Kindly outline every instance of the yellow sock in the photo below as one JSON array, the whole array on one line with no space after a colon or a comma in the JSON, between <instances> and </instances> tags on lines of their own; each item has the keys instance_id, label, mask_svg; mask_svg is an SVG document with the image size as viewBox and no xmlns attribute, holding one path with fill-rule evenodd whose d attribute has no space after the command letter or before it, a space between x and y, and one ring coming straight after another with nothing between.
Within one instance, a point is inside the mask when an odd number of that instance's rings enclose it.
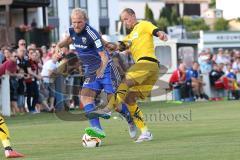
<instances>
[{"instance_id":1,"label":"yellow sock","mask_svg":"<svg viewBox=\"0 0 240 160\"><path fill-rule=\"evenodd\" d=\"M11 146L10 145L9 137L9 133L7 125L6 125L2 116L0 116L0 139L2 142L4 148Z\"/></svg>"},{"instance_id":2,"label":"yellow sock","mask_svg":"<svg viewBox=\"0 0 240 160\"><path fill-rule=\"evenodd\" d=\"M115 94L112 95L108 103L108 108L111 109L115 108L117 106L124 101L128 92L129 88L125 83L121 83L118 88Z\"/></svg>"},{"instance_id":3,"label":"yellow sock","mask_svg":"<svg viewBox=\"0 0 240 160\"><path fill-rule=\"evenodd\" d=\"M148 131L148 129L144 121L143 113L142 112L136 103L132 105L127 105L128 107L128 109L132 117L135 124L141 131L143 133L147 131Z\"/></svg>"}]
</instances>

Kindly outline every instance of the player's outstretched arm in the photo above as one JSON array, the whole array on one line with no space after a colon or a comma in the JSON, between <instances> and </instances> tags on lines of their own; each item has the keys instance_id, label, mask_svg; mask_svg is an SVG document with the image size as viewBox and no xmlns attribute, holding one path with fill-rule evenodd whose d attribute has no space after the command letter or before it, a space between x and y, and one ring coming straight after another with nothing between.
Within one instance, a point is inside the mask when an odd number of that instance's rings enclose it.
<instances>
[{"instance_id":1,"label":"player's outstretched arm","mask_svg":"<svg viewBox=\"0 0 240 160\"><path fill-rule=\"evenodd\" d=\"M67 36L67 37L62 40L63 41L58 42L55 49L55 53L59 54L61 52L60 48L65 47L66 45L66 47L70 45L72 42L72 40L70 36Z\"/></svg>"},{"instance_id":2,"label":"player's outstretched arm","mask_svg":"<svg viewBox=\"0 0 240 160\"><path fill-rule=\"evenodd\" d=\"M102 62L100 67L97 71L97 76L98 78L102 78L104 74L105 69L107 66L108 62L108 58L105 52L106 51L103 51L99 52L99 54L101 58L101 60Z\"/></svg>"},{"instance_id":3,"label":"player's outstretched arm","mask_svg":"<svg viewBox=\"0 0 240 160\"><path fill-rule=\"evenodd\" d=\"M152 34L157 37L161 40L163 41L167 41L168 39L167 34L159 29L157 28L158 29L154 29Z\"/></svg>"}]
</instances>

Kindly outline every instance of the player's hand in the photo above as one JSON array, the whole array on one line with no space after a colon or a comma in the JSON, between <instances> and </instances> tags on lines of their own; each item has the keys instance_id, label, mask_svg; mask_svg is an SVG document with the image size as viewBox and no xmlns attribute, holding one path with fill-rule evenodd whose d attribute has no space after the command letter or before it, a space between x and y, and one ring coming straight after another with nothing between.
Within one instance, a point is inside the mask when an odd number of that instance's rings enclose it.
<instances>
[{"instance_id":1,"label":"player's hand","mask_svg":"<svg viewBox=\"0 0 240 160\"><path fill-rule=\"evenodd\" d=\"M159 34L159 36L158 36L160 40L165 41L169 40L168 39L167 34L164 32L160 31Z\"/></svg>"},{"instance_id":2,"label":"player's hand","mask_svg":"<svg viewBox=\"0 0 240 160\"><path fill-rule=\"evenodd\" d=\"M105 47L111 52L115 51L116 49L117 51L117 45L113 43L109 42L105 44Z\"/></svg>"}]
</instances>

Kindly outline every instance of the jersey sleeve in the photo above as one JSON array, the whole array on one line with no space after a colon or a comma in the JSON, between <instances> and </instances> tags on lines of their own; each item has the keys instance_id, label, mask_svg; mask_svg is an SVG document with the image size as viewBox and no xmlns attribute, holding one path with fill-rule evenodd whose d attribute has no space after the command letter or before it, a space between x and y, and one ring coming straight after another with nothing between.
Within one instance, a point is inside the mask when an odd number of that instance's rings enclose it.
<instances>
[{"instance_id":1,"label":"jersey sleeve","mask_svg":"<svg viewBox=\"0 0 240 160\"><path fill-rule=\"evenodd\" d=\"M150 22L146 21L142 21L141 23L142 23L141 27L143 27L144 31L150 34L152 34L154 29L157 29L157 27Z\"/></svg>"},{"instance_id":2,"label":"jersey sleeve","mask_svg":"<svg viewBox=\"0 0 240 160\"><path fill-rule=\"evenodd\" d=\"M86 30L88 34L92 40L94 46L98 52L100 52L104 50L104 46L102 42L101 37L97 31L93 29L87 28Z\"/></svg>"}]
</instances>

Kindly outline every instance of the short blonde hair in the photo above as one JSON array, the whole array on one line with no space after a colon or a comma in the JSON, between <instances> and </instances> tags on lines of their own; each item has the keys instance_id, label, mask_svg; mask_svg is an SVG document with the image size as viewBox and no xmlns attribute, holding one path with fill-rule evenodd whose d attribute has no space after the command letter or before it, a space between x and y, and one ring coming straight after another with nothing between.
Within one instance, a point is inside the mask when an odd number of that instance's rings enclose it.
<instances>
[{"instance_id":1,"label":"short blonde hair","mask_svg":"<svg viewBox=\"0 0 240 160\"><path fill-rule=\"evenodd\" d=\"M71 17L74 15L79 15L84 16L82 17L86 20L88 20L88 18L86 10L85 10L81 8L74 8L71 13Z\"/></svg>"}]
</instances>

